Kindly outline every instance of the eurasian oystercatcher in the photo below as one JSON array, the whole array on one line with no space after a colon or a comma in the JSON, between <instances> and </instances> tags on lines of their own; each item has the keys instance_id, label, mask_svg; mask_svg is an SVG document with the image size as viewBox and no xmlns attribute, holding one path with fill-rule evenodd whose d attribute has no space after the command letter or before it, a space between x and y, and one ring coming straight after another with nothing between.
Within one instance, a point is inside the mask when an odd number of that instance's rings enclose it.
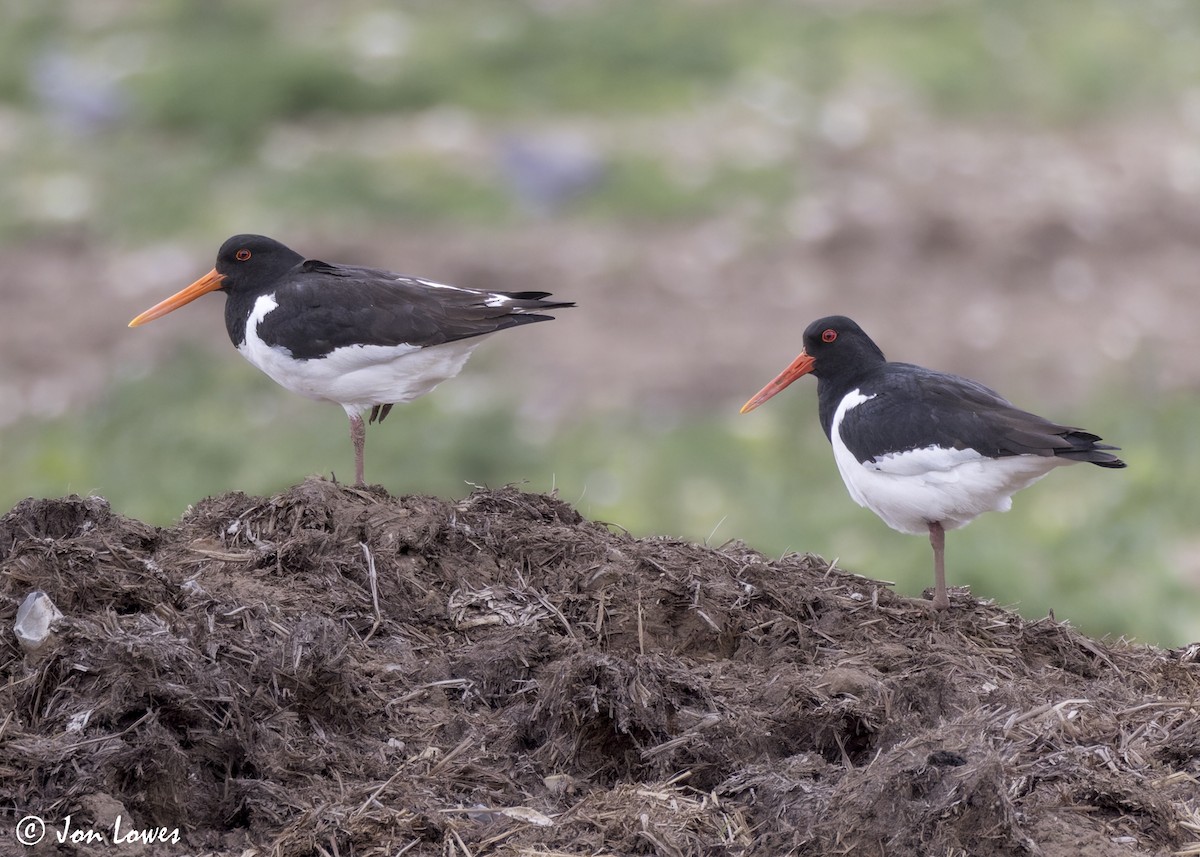
<instances>
[{"instance_id":1,"label":"eurasian oystercatcher","mask_svg":"<svg viewBox=\"0 0 1200 857\"><path fill-rule=\"evenodd\" d=\"M1011 509L1011 495L1037 481L1057 466L1083 461L1114 469L1126 466L1097 435L1020 410L992 390L972 380L908 364L887 361L879 348L852 319L833 315L811 323L803 334L803 350L796 359L742 407L742 414L751 411L806 374L816 375L820 422L833 447L836 465L853 500L877 514L891 528L908 534L928 534L934 551L935 592L932 605L939 610L949 607L944 571L944 531L964 526L983 512Z\"/></svg>"},{"instance_id":2,"label":"eurasian oystercatcher","mask_svg":"<svg viewBox=\"0 0 1200 857\"><path fill-rule=\"evenodd\" d=\"M412 401L458 373L484 336L509 327L553 319L539 311L575 306L571 302L548 301L549 292L494 292L455 287L379 269L332 264L306 258L277 241L260 235L244 234L230 238L221 246L214 269L192 284L131 320L131 328L160 317L211 291L226 292L225 320L229 336L241 355L283 387L307 397L339 403L348 415L355 454L356 485L363 485L364 413L370 412L369 422L383 421L394 404Z\"/></svg>"}]
</instances>

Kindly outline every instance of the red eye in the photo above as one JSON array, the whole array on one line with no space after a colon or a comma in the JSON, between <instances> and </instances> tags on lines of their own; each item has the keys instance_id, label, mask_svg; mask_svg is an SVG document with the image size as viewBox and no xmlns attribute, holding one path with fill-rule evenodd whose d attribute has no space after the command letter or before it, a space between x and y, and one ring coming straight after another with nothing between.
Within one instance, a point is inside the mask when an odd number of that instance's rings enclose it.
<instances>
[{"instance_id":1,"label":"red eye","mask_svg":"<svg viewBox=\"0 0 1200 857\"><path fill-rule=\"evenodd\" d=\"M236 251L235 258L239 261L246 261L250 259L252 254L250 250L243 248Z\"/></svg>"},{"instance_id":2,"label":"red eye","mask_svg":"<svg viewBox=\"0 0 1200 857\"><path fill-rule=\"evenodd\" d=\"M836 330L832 329L826 329L821 336L823 342L827 343L831 343L837 339L838 334Z\"/></svg>"}]
</instances>

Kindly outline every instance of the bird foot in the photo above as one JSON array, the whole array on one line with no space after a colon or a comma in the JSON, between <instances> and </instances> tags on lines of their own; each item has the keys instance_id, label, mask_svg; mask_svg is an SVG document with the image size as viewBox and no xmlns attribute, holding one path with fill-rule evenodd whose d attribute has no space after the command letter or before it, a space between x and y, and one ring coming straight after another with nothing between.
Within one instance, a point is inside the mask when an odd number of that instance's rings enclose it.
<instances>
[{"instance_id":1,"label":"bird foot","mask_svg":"<svg viewBox=\"0 0 1200 857\"><path fill-rule=\"evenodd\" d=\"M961 597L969 600L971 596L970 586L947 587L945 594L945 601L939 601L935 587L926 588L922 594L922 603L926 605L931 609L937 611L943 611L948 610L954 597Z\"/></svg>"}]
</instances>

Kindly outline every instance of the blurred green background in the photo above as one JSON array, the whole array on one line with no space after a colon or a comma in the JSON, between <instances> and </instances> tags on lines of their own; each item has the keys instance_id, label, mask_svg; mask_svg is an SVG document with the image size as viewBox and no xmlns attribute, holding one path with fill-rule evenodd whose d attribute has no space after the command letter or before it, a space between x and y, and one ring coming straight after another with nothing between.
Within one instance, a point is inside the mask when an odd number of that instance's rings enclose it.
<instances>
[{"instance_id":1,"label":"blurred green background","mask_svg":"<svg viewBox=\"0 0 1200 857\"><path fill-rule=\"evenodd\" d=\"M815 383L806 380L750 416L737 416L738 406L794 357L804 325L831 311L854 315L891 357L975 376L1028 408L1093 430L1123 447L1130 469L1066 468L1016 497L1013 513L987 516L947 538L949 580L1036 618L1050 610L1091 632L1173 646L1200 638L1200 538L1196 525L1200 358L1192 344L1200 305L1200 4L1192 2L775 2L771 0L494 2L54 2L5 4L0 39L0 421L0 509L26 497L98 492L122 513L167 526L198 498L231 490L270 494L314 473L352 475L352 459L343 411L283 392L229 347L216 296L133 332L127 319L209 270L220 242L233 232L265 232L314 257L379 266L471 287L544 289L580 304L553 322L500 335L480 348L461 376L368 432L367 477L394 492L464 496L474 483L556 491L586 514L641 534L669 534L717 544L736 537L765 552L813 551L913 595L932 583L928 542L894 533L846 496L816 417Z\"/></svg>"}]
</instances>

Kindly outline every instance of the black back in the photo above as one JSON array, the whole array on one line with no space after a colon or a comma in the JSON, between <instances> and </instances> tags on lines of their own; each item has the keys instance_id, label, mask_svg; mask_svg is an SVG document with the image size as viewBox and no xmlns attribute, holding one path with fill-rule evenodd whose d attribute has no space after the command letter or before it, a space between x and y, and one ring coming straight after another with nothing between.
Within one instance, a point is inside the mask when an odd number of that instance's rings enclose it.
<instances>
[{"instance_id":1,"label":"black back","mask_svg":"<svg viewBox=\"0 0 1200 857\"><path fill-rule=\"evenodd\" d=\"M990 458L1018 455L1056 456L1110 467L1125 467L1125 463L1107 451L1118 448L1098 443L1100 437L1077 428L1056 423L1017 408L993 390L973 380L908 364L888 362L879 348L855 322L843 316L831 316L812 323L804 333L804 349L814 360L812 372L818 379L819 417L828 438L837 408L846 395L855 390L869 398L847 413L839 429L843 442L859 461L871 461L880 456L932 446L950 449L973 449Z\"/></svg>"},{"instance_id":2,"label":"black back","mask_svg":"<svg viewBox=\"0 0 1200 857\"><path fill-rule=\"evenodd\" d=\"M238 235L225 242L218 255L216 270L227 277L223 290L227 292L226 319L228 333L236 346L244 341L247 320L258 298L272 293L279 306L258 324L257 333L268 345L285 347L295 359L321 358L337 348L355 345L401 345L429 346L486 334L517 325L549 320L551 316L535 314L537 310L570 307L574 303L547 301L545 292L489 292L445 286L379 269L331 264L305 258L273 239L255 235Z\"/></svg>"}]
</instances>

